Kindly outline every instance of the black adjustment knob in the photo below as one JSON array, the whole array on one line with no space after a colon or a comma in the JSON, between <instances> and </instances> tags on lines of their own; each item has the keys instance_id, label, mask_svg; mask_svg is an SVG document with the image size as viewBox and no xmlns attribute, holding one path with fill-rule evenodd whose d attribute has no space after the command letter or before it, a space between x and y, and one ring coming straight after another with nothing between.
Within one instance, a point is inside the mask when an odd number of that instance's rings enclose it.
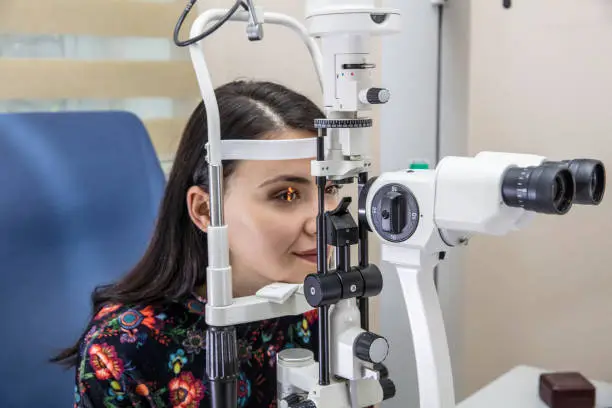
<instances>
[{"instance_id":1,"label":"black adjustment knob","mask_svg":"<svg viewBox=\"0 0 612 408\"><path fill-rule=\"evenodd\" d=\"M361 92L360 97L362 103L373 104L371 105L378 104L383 104L388 102L390 98L390 90L383 88L370 88Z\"/></svg>"},{"instance_id":2,"label":"black adjustment knob","mask_svg":"<svg viewBox=\"0 0 612 408\"><path fill-rule=\"evenodd\" d=\"M389 347L387 340L380 336L370 332L362 332L355 340L354 347L355 357L359 358L360 360L376 364L385 360L388 354Z\"/></svg>"},{"instance_id":3,"label":"black adjustment knob","mask_svg":"<svg viewBox=\"0 0 612 408\"><path fill-rule=\"evenodd\" d=\"M320 274L311 274L306 277L304 281L304 294L309 305L313 307L317 307L334 304L342 299L342 282L339 278L338 274L334 273L329 273L324 275Z\"/></svg>"},{"instance_id":4,"label":"black adjustment knob","mask_svg":"<svg viewBox=\"0 0 612 408\"><path fill-rule=\"evenodd\" d=\"M390 379L387 378L379 380L379 382L381 386L383 394L383 400L387 400L393 398L396 394L396 388L394 384Z\"/></svg>"},{"instance_id":5,"label":"black adjustment knob","mask_svg":"<svg viewBox=\"0 0 612 408\"><path fill-rule=\"evenodd\" d=\"M367 266L358 268L360 270L364 283L364 290L361 296L365 298L373 297L379 295L383 288L383 276L381 271L377 266L372 264L368 264Z\"/></svg>"},{"instance_id":6,"label":"black adjustment knob","mask_svg":"<svg viewBox=\"0 0 612 408\"><path fill-rule=\"evenodd\" d=\"M389 191L383 196L381 205L382 227L383 231L388 233L397 234L401 233L407 224L406 199L402 193L398 191Z\"/></svg>"}]
</instances>

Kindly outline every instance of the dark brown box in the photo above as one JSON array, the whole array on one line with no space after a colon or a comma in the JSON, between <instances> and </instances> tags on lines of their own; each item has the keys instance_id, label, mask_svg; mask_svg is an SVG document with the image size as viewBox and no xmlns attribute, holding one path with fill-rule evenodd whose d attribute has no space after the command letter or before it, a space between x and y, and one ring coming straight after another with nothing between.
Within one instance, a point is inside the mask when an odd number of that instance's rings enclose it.
<instances>
[{"instance_id":1,"label":"dark brown box","mask_svg":"<svg viewBox=\"0 0 612 408\"><path fill-rule=\"evenodd\" d=\"M540 375L539 390L539 395L543 402L552 408L594 408L596 400L595 396L596 392L594 385L578 372L554 372Z\"/></svg>"}]
</instances>

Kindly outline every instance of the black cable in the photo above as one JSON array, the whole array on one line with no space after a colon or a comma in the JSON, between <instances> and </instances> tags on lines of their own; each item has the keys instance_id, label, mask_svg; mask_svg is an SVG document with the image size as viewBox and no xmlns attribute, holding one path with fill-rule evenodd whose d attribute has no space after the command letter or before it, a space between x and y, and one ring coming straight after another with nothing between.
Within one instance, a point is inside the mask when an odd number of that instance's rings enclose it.
<instances>
[{"instance_id":1,"label":"black cable","mask_svg":"<svg viewBox=\"0 0 612 408\"><path fill-rule=\"evenodd\" d=\"M184 41L179 41L179 33L186 18L193 7L196 4L197 0L190 0L180 16L175 28L173 37L175 45L182 47L188 46L198 42L210 35L220 28L224 24L228 21L241 5L247 12L249 9L246 3L242 0L237 0L230 10L210 28L201 34L197 36Z\"/></svg>"}]
</instances>

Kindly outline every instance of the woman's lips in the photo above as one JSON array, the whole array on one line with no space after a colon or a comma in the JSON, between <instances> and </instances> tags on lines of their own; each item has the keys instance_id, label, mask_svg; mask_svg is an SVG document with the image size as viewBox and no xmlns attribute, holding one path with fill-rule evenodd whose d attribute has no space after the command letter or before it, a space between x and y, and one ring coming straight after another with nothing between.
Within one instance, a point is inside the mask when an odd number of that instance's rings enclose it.
<instances>
[{"instance_id":1,"label":"woman's lips","mask_svg":"<svg viewBox=\"0 0 612 408\"><path fill-rule=\"evenodd\" d=\"M308 255L299 255L297 256L309 262L316 264L317 262L317 254L312 255L313 254Z\"/></svg>"},{"instance_id":2,"label":"woman's lips","mask_svg":"<svg viewBox=\"0 0 612 408\"><path fill-rule=\"evenodd\" d=\"M295 254L299 257L307 261L312 263L317 264L317 252L316 248L314 248L309 250L297 253Z\"/></svg>"},{"instance_id":3,"label":"woman's lips","mask_svg":"<svg viewBox=\"0 0 612 408\"><path fill-rule=\"evenodd\" d=\"M298 253L295 253L295 255L303 259L308 262L315 264L319 263L318 262L317 252L316 248L310 250ZM328 259L331 256L332 246L328 246L328 253L327 251Z\"/></svg>"}]
</instances>

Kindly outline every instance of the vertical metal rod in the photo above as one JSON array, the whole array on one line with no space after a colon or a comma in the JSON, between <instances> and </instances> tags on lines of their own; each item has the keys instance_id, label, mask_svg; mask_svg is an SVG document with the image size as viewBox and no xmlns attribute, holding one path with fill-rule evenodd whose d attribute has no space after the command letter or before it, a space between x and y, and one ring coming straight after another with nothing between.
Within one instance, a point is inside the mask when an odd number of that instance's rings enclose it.
<instances>
[{"instance_id":1,"label":"vertical metal rod","mask_svg":"<svg viewBox=\"0 0 612 408\"><path fill-rule=\"evenodd\" d=\"M223 169L222 165L217 166L213 165L209 165L209 186L210 204L211 226L215 227L223 225L224 219L222 201L223 192L222 175Z\"/></svg>"},{"instance_id":2,"label":"vertical metal rod","mask_svg":"<svg viewBox=\"0 0 612 408\"><path fill-rule=\"evenodd\" d=\"M336 269L339 271L346 272L350 272L350 245L344 245L336 248L336 264L337 262Z\"/></svg>"},{"instance_id":3,"label":"vertical metal rod","mask_svg":"<svg viewBox=\"0 0 612 408\"><path fill-rule=\"evenodd\" d=\"M359 239L358 250L359 257L358 261L361 268L365 268L369 263L369 257L368 253L369 249L368 240L368 229L366 224L362 221L360 216L358 221L359 233ZM369 332L369 299L365 298L361 298L359 301L359 305L361 320L361 328ZM368 172L359 173L358 180L358 196L362 193L364 187L368 181Z\"/></svg>"},{"instance_id":4,"label":"vertical metal rod","mask_svg":"<svg viewBox=\"0 0 612 408\"><path fill-rule=\"evenodd\" d=\"M237 338L235 326L216 327L210 326L205 333L208 346L206 352L206 365L205 369L210 384L212 408L231 408L236 406L238 399L237 392L238 370ZM209 165L209 189L212 227L222 227L224 222L222 199L223 193L223 165ZM221 256L214 250L209 252L209 264L225 266L222 258L213 258ZM210 279L208 290L214 290L220 280Z\"/></svg>"},{"instance_id":5,"label":"vertical metal rod","mask_svg":"<svg viewBox=\"0 0 612 408\"><path fill-rule=\"evenodd\" d=\"M317 254L318 274L327 274L327 234L325 218L325 201L326 177L317 177L316 179L318 190L318 205L317 228ZM319 385L330 385L330 354L329 325L329 306L325 305L318 308L319 319L318 323L319 327ZM319 129L317 141L317 161L323 161L325 158L324 143L325 129Z\"/></svg>"}]
</instances>

